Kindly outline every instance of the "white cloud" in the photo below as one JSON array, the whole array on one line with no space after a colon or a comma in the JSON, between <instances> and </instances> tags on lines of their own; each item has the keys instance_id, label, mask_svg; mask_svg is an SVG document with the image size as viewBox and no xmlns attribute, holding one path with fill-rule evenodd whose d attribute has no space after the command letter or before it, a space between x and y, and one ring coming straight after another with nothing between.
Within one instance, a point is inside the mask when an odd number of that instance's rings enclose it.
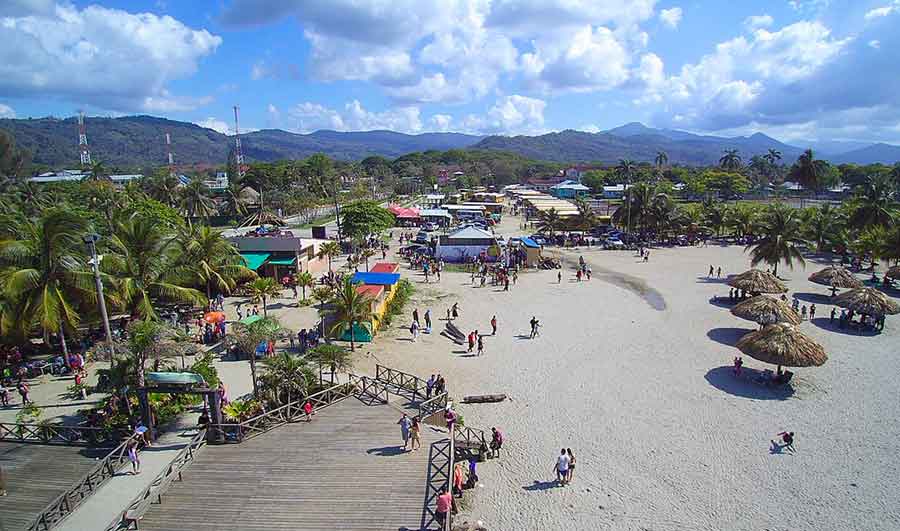
<instances>
[{"instance_id":1,"label":"white cloud","mask_svg":"<svg viewBox=\"0 0 900 531\"><path fill-rule=\"evenodd\" d=\"M4 104L0 104L0 118L15 118L16 116L14 109L9 106Z\"/></svg>"},{"instance_id":2,"label":"white cloud","mask_svg":"<svg viewBox=\"0 0 900 531\"><path fill-rule=\"evenodd\" d=\"M751 31L763 28L767 28L772 26L774 22L773 17L767 14L757 15L747 17L744 21L744 27Z\"/></svg>"},{"instance_id":3,"label":"white cloud","mask_svg":"<svg viewBox=\"0 0 900 531\"><path fill-rule=\"evenodd\" d=\"M591 133L598 133L602 131L600 127L594 124L586 124L578 127L576 130Z\"/></svg>"},{"instance_id":4,"label":"white cloud","mask_svg":"<svg viewBox=\"0 0 900 531\"><path fill-rule=\"evenodd\" d=\"M501 98L484 115L469 114L463 122L464 129L477 133L494 134L539 134L544 132L544 111L547 103L543 100L519 95L512 95Z\"/></svg>"},{"instance_id":5,"label":"white cloud","mask_svg":"<svg viewBox=\"0 0 900 531\"><path fill-rule=\"evenodd\" d=\"M875 39L868 41L868 46L874 49L879 49L881 45L879 40Z\"/></svg>"},{"instance_id":6,"label":"white cloud","mask_svg":"<svg viewBox=\"0 0 900 531\"><path fill-rule=\"evenodd\" d=\"M447 132L451 130L451 125L453 121L452 116L445 114L435 114L430 118L429 122L431 125L432 130L439 132Z\"/></svg>"},{"instance_id":7,"label":"white cloud","mask_svg":"<svg viewBox=\"0 0 900 531\"><path fill-rule=\"evenodd\" d=\"M668 9L664 9L660 11L659 18L662 23L671 28L677 28L683 16L683 10L679 7L675 7Z\"/></svg>"},{"instance_id":8,"label":"white cloud","mask_svg":"<svg viewBox=\"0 0 900 531\"><path fill-rule=\"evenodd\" d=\"M204 120L194 123L198 126L211 129L226 135L233 134L233 132L229 126L226 122L213 117L209 117Z\"/></svg>"},{"instance_id":9,"label":"white cloud","mask_svg":"<svg viewBox=\"0 0 900 531\"><path fill-rule=\"evenodd\" d=\"M900 9L900 2L895 2L890 5L876 8L869 10L864 16L865 19L868 20L885 17Z\"/></svg>"},{"instance_id":10,"label":"white cloud","mask_svg":"<svg viewBox=\"0 0 900 531\"><path fill-rule=\"evenodd\" d=\"M630 57L625 47L608 28L600 27L593 29L588 25L566 35L550 38L535 42L535 52L522 55L521 67L526 77L532 80L536 87L547 92L554 90L582 92L611 89L620 85L628 79L628 65Z\"/></svg>"},{"instance_id":11,"label":"white cloud","mask_svg":"<svg viewBox=\"0 0 900 531\"><path fill-rule=\"evenodd\" d=\"M274 104L270 103L266 106L267 120L267 125L274 128L281 126L281 113L279 109Z\"/></svg>"},{"instance_id":12,"label":"white cloud","mask_svg":"<svg viewBox=\"0 0 900 531\"><path fill-rule=\"evenodd\" d=\"M296 105L287 111L287 115L292 130L304 133L322 129L345 131L389 130L408 133L419 133L423 128L418 107L410 106L391 108L381 112L367 111L357 99L345 104L341 111L310 102L306 102Z\"/></svg>"},{"instance_id":13,"label":"white cloud","mask_svg":"<svg viewBox=\"0 0 900 531\"><path fill-rule=\"evenodd\" d=\"M62 97L78 103L86 103L113 110L154 110L180 109L205 103L202 98L180 98L169 94L166 90L167 83L194 74L201 59L215 51L223 40L205 30L193 30L174 18L146 13L133 14L125 11L93 5L80 9L67 3L55 5L52 10L47 10L44 2L26 2L19 0L13 6L12 15L2 19L0 35L0 92L10 96L47 97ZM23 8L36 8L24 14Z\"/></svg>"}]
</instances>

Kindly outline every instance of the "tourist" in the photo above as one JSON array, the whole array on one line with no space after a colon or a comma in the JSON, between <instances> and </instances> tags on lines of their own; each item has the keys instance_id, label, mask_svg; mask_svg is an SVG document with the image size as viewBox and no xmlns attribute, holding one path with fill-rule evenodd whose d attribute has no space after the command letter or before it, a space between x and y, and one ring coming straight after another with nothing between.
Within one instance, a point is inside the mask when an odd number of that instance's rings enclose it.
<instances>
[{"instance_id":1,"label":"tourist","mask_svg":"<svg viewBox=\"0 0 900 531\"><path fill-rule=\"evenodd\" d=\"M252 315L259 315L259 309L257 305L254 305L252 309Z\"/></svg>"},{"instance_id":2,"label":"tourist","mask_svg":"<svg viewBox=\"0 0 900 531\"><path fill-rule=\"evenodd\" d=\"M567 447L566 451L568 455L569 459L569 467L567 476L566 483L571 483L574 478L574 475L576 463L576 459L571 449ZM646 252L649 254L649 251Z\"/></svg>"},{"instance_id":3,"label":"tourist","mask_svg":"<svg viewBox=\"0 0 900 531\"><path fill-rule=\"evenodd\" d=\"M530 339L534 339L538 334L538 329L540 325L538 320L537 320L535 316L534 315L530 321L531 331L530 335Z\"/></svg>"},{"instance_id":4,"label":"tourist","mask_svg":"<svg viewBox=\"0 0 900 531\"><path fill-rule=\"evenodd\" d=\"M721 278L722 269L720 265L717 269L716 273L716 277L719 278Z\"/></svg>"},{"instance_id":5,"label":"tourist","mask_svg":"<svg viewBox=\"0 0 900 531\"><path fill-rule=\"evenodd\" d=\"M9 406L9 391L5 386L2 380L0 380L0 403L4 406Z\"/></svg>"},{"instance_id":6,"label":"tourist","mask_svg":"<svg viewBox=\"0 0 900 531\"><path fill-rule=\"evenodd\" d=\"M403 441L403 449L406 451L409 443L410 430L412 422L405 412L403 413L401 419L397 423L401 428L401 434Z\"/></svg>"},{"instance_id":7,"label":"tourist","mask_svg":"<svg viewBox=\"0 0 900 531\"><path fill-rule=\"evenodd\" d=\"M241 303L238 303L236 307L236 311L237 315L239 321L243 319L243 315L241 305Z\"/></svg>"},{"instance_id":8,"label":"tourist","mask_svg":"<svg viewBox=\"0 0 900 531\"><path fill-rule=\"evenodd\" d=\"M24 406L31 402L28 397L29 393L29 386L25 381L20 379L17 386L17 390L21 397L22 401L22 405Z\"/></svg>"},{"instance_id":9,"label":"tourist","mask_svg":"<svg viewBox=\"0 0 900 531\"><path fill-rule=\"evenodd\" d=\"M452 320L451 317L451 309L449 308L447 308L446 313L446 319L448 322Z\"/></svg>"},{"instance_id":10,"label":"tourist","mask_svg":"<svg viewBox=\"0 0 900 531\"><path fill-rule=\"evenodd\" d=\"M741 371L743 363L742 357L739 356L734 358L733 367L734 365L734 373L737 378L741 375Z\"/></svg>"},{"instance_id":11,"label":"tourist","mask_svg":"<svg viewBox=\"0 0 900 531\"><path fill-rule=\"evenodd\" d=\"M775 439L771 440L773 453L780 453L782 450L787 449L792 453L796 452L793 446L794 438L794 432L781 432L776 436L782 440L779 442Z\"/></svg>"},{"instance_id":12,"label":"tourist","mask_svg":"<svg viewBox=\"0 0 900 531\"><path fill-rule=\"evenodd\" d=\"M437 395L441 394L445 391L445 387L446 383L442 375L438 372L437 378L435 382L435 394Z\"/></svg>"},{"instance_id":13,"label":"tourist","mask_svg":"<svg viewBox=\"0 0 900 531\"><path fill-rule=\"evenodd\" d=\"M128 457L132 465L132 475L140 474L140 462L137 447L138 444L137 439L133 438L129 440L127 447L128 449Z\"/></svg>"},{"instance_id":14,"label":"tourist","mask_svg":"<svg viewBox=\"0 0 900 531\"><path fill-rule=\"evenodd\" d=\"M643 260L643 262L647 263L649 260L649 250L647 250L644 255Z\"/></svg>"},{"instance_id":15,"label":"tourist","mask_svg":"<svg viewBox=\"0 0 900 531\"><path fill-rule=\"evenodd\" d=\"M492 328L492 336L496 335L497 327L497 319L495 314L491 319L490 323Z\"/></svg>"},{"instance_id":16,"label":"tourist","mask_svg":"<svg viewBox=\"0 0 900 531\"><path fill-rule=\"evenodd\" d=\"M557 276L558 282L558 284L561 284L562 274L561 272L558 272Z\"/></svg>"},{"instance_id":17,"label":"tourist","mask_svg":"<svg viewBox=\"0 0 900 531\"><path fill-rule=\"evenodd\" d=\"M563 448L554 467L557 475L557 481L560 486L565 485L568 474L569 464L570 461L565 448Z\"/></svg>"},{"instance_id":18,"label":"tourist","mask_svg":"<svg viewBox=\"0 0 900 531\"><path fill-rule=\"evenodd\" d=\"M484 351L483 336L477 333L479 332L477 330L475 333L477 337L477 345L478 349L477 353L479 357L482 355Z\"/></svg>"},{"instance_id":19,"label":"tourist","mask_svg":"<svg viewBox=\"0 0 900 531\"><path fill-rule=\"evenodd\" d=\"M466 488L473 488L477 485L478 481L477 470L477 463L474 457L469 458L468 476L466 484Z\"/></svg>"},{"instance_id":20,"label":"tourist","mask_svg":"<svg viewBox=\"0 0 900 531\"><path fill-rule=\"evenodd\" d=\"M442 487L438 496L436 505L435 518L439 524L438 528L443 529L449 512L451 511L453 501L452 496L448 491L446 487Z\"/></svg>"},{"instance_id":21,"label":"tourist","mask_svg":"<svg viewBox=\"0 0 900 531\"><path fill-rule=\"evenodd\" d=\"M414 323L419 324L419 315L418 308L415 308L412 313L412 319Z\"/></svg>"},{"instance_id":22,"label":"tourist","mask_svg":"<svg viewBox=\"0 0 900 531\"><path fill-rule=\"evenodd\" d=\"M713 265L710 265L708 274L708 278L711 278L714 274L714 269Z\"/></svg>"},{"instance_id":23,"label":"tourist","mask_svg":"<svg viewBox=\"0 0 900 531\"><path fill-rule=\"evenodd\" d=\"M581 269L578 269L576 273L576 278L579 283L582 279L582 273Z\"/></svg>"},{"instance_id":24,"label":"tourist","mask_svg":"<svg viewBox=\"0 0 900 531\"><path fill-rule=\"evenodd\" d=\"M453 477L453 486L452 491L454 495L461 498L463 495L463 491L464 477L463 466L461 462L456 462L454 466Z\"/></svg>"},{"instance_id":25,"label":"tourist","mask_svg":"<svg viewBox=\"0 0 900 531\"><path fill-rule=\"evenodd\" d=\"M801 320L806 320L807 316L807 306L804 304L801 309Z\"/></svg>"},{"instance_id":26,"label":"tourist","mask_svg":"<svg viewBox=\"0 0 900 531\"><path fill-rule=\"evenodd\" d=\"M470 332L467 339L468 341L468 348L467 352L470 353L472 352L475 346L476 338L475 340L474 332Z\"/></svg>"},{"instance_id":27,"label":"tourist","mask_svg":"<svg viewBox=\"0 0 900 531\"><path fill-rule=\"evenodd\" d=\"M311 422L311 418L313 414L313 406L309 400L306 400L303 406L303 410L305 414L306 420L307 422Z\"/></svg>"},{"instance_id":28,"label":"tourist","mask_svg":"<svg viewBox=\"0 0 900 531\"><path fill-rule=\"evenodd\" d=\"M459 314L459 309L458 302L455 302L452 307L451 310L452 319L454 320L458 318Z\"/></svg>"},{"instance_id":29,"label":"tourist","mask_svg":"<svg viewBox=\"0 0 900 531\"><path fill-rule=\"evenodd\" d=\"M413 417L412 422L410 429L410 450L415 451L421 447L420 436L420 426L419 422L418 417Z\"/></svg>"},{"instance_id":30,"label":"tourist","mask_svg":"<svg viewBox=\"0 0 900 531\"><path fill-rule=\"evenodd\" d=\"M503 441L503 436L501 432L495 427L491 427L492 435L492 439L490 445L492 451L495 456L499 456L499 453L502 447Z\"/></svg>"},{"instance_id":31,"label":"tourist","mask_svg":"<svg viewBox=\"0 0 900 531\"><path fill-rule=\"evenodd\" d=\"M410 327L410 332L412 336L412 341L416 343L419 333L419 325L417 321L413 321Z\"/></svg>"},{"instance_id":32,"label":"tourist","mask_svg":"<svg viewBox=\"0 0 900 531\"><path fill-rule=\"evenodd\" d=\"M435 385L435 376L433 373L426 382L426 400L431 398Z\"/></svg>"},{"instance_id":33,"label":"tourist","mask_svg":"<svg viewBox=\"0 0 900 531\"><path fill-rule=\"evenodd\" d=\"M809 309L809 320L811 321L813 320L815 316L816 308L815 304L811 304L811 305Z\"/></svg>"},{"instance_id":34,"label":"tourist","mask_svg":"<svg viewBox=\"0 0 900 531\"><path fill-rule=\"evenodd\" d=\"M426 333L430 333L431 332L432 324L431 318L430 309L426 309L424 316L425 325L425 329Z\"/></svg>"},{"instance_id":35,"label":"tourist","mask_svg":"<svg viewBox=\"0 0 900 531\"><path fill-rule=\"evenodd\" d=\"M837 308L833 307L830 313L830 318L829 322L832 323L834 322L836 315L836 309Z\"/></svg>"},{"instance_id":36,"label":"tourist","mask_svg":"<svg viewBox=\"0 0 900 531\"><path fill-rule=\"evenodd\" d=\"M513 286L514 285L516 285L518 277L517 271L514 271L512 277Z\"/></svg>"},{"instance_id":37,"label":"tourist","mask_svg":"<svg viewBox=\"0 0 900 531\"><path fill-rule=\"evenodd\" d=\"M586 269L586 276L588 281L590 281L592 276L592 271L591 267L588 266Z\"/></svg>"}]
</instances>

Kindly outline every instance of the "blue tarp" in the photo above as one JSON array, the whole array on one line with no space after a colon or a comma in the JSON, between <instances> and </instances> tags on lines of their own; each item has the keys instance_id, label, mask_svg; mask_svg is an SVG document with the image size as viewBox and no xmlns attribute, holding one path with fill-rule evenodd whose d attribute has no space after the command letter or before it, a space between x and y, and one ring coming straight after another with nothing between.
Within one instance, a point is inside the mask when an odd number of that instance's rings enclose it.
<instances>
[{"instance_id":1,"label":"blue tarp","mask_svg":"<svg viewBox=\"0 0 900 531\"><path fill-rule=\"evenodd\" d=\"M531 248L540 248L540 245L536 243L533 239L525 237L524 237L519 240L521 241L524 246Z\"/></svg>"},{"instance_id":2,"label":"blue tarp","mask_svg":"<svg viewBox=\"0 0 900 531\"><path fill-rule=\"evenodd\" d=\"M357 283L362 283L372 285L381 285L388 286L396 284L400 278L400 274L394 273L383 273L359 272L352 277L352 282Z\"/></svg>"}]
</instances>

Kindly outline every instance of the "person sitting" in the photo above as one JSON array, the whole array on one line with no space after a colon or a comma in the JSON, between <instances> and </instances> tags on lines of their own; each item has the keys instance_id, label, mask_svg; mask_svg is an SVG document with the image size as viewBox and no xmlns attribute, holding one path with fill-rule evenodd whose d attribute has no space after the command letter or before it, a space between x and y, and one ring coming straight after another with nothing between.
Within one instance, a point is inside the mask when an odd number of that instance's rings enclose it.
<instances>
[{"instance_id":1,"label":"person sitting","mask_svg":"<svg viewBox=\"0 0 900 531\"><path fill-rule=\"evenodd\" d=\"M794 438L794 432L781 432L776 436L781 439L780 443L777 439L771 439L772 446L771 451L774 453L780 453L781 451L786 449L792 453L796 453L793 446Z\"/></svg>"}]
</instances>

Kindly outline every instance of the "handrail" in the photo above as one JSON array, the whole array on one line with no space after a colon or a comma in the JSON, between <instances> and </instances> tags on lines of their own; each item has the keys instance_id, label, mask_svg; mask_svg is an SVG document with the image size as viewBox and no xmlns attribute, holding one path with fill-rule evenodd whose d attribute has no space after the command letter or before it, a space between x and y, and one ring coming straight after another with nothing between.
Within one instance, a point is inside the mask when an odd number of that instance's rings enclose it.
<instances>
[{"instance_id":1,"label":"handrail","mask_svg":"<svg viewBox=\"0 0 900 531\"><path fill-rule=\"evenodd\" d=\"M450 433L449 439L450 449L448 481L448 489L451 495L451 499L455 500L453 493L453 483L456 463L455 462L455 437ZM451 502L451 508L445 520L444 526L442 531L449 531L452 529L453 509Z\"/></svg>"},{"instance_id":2,"label":"handrail","mask_svg":"<svg viewBox=\"0 0 900 531\"><path fill-rule=\"evenodd\" d=\"M482 430L465 426L454 425L453 439L456 440L457 436L460 435L460 440L465 442L467 447L471 446L473 442L478 443L479 448L488 449L489 447L486 436L486 432Z\"/></svg>"},{"instance_id":3,"label":"handrail","mask_svg":"<svg viewBox=\"0 0 900 531\"><path fill-rule=\"evenodd\" d=\"M448 393L444 392L418 404L418 415L421 420L433 414L446 408L448 401Z\"/></svg>"},{"instance_id":4,"label":"handrail","mask_svg":"<svg viewBox=\"0 0 900 531\"><path fill-rule=\"evenodd\" d=\"M64 444L84 446L98 446L105 443L118 442L128 432L124 430L110 430L106 428L87 426L44 423L40 424L22 423L0 423L0 441L41 443L46 444Z\"/></svg>"},{"instance_id":5,"label":"handrail","mask_svg":"<svg viewBox=\"0 0 900 531\"><path fill-rule=\"evenodd\" d=\"M413 399L426 396L427 385L426 381L413 374L407 373L378 364L376 364L376 375L375 379L409 392L413 393Z\"/></svg>"},{"instance_id":6,"label":"handrail","mask_svg":"<svg viewBox=\"0 0 900 531\"><path fill-rule=\"evenodd\" d=\"M143 436L139 434L133 434L111 451L100 462L77 481L74 485L51 502L35 519L28 528L29 531L48 531L72 513L87 498L102 486L109 479L114 476L120 466L124 462L128 444L133 440L144 441Z\"/></svg>"},{"instance_id":7,"label":"handrail","mask_svg":"<svg viewBox=\"0 0 900 531\"><path fill-rule=\"evenodd\" d=\"M121 514L106 527L106 531L115 531L131 529L137 529L137 522L143 516L154 497L159 503L162 495L177 475L180 481L182 471L194 458L197 451L205 445L206 430L200 430L196 436L181 450L167 467L158 474L148 486L137 496Z\"/></svg>"}]
</instances>

